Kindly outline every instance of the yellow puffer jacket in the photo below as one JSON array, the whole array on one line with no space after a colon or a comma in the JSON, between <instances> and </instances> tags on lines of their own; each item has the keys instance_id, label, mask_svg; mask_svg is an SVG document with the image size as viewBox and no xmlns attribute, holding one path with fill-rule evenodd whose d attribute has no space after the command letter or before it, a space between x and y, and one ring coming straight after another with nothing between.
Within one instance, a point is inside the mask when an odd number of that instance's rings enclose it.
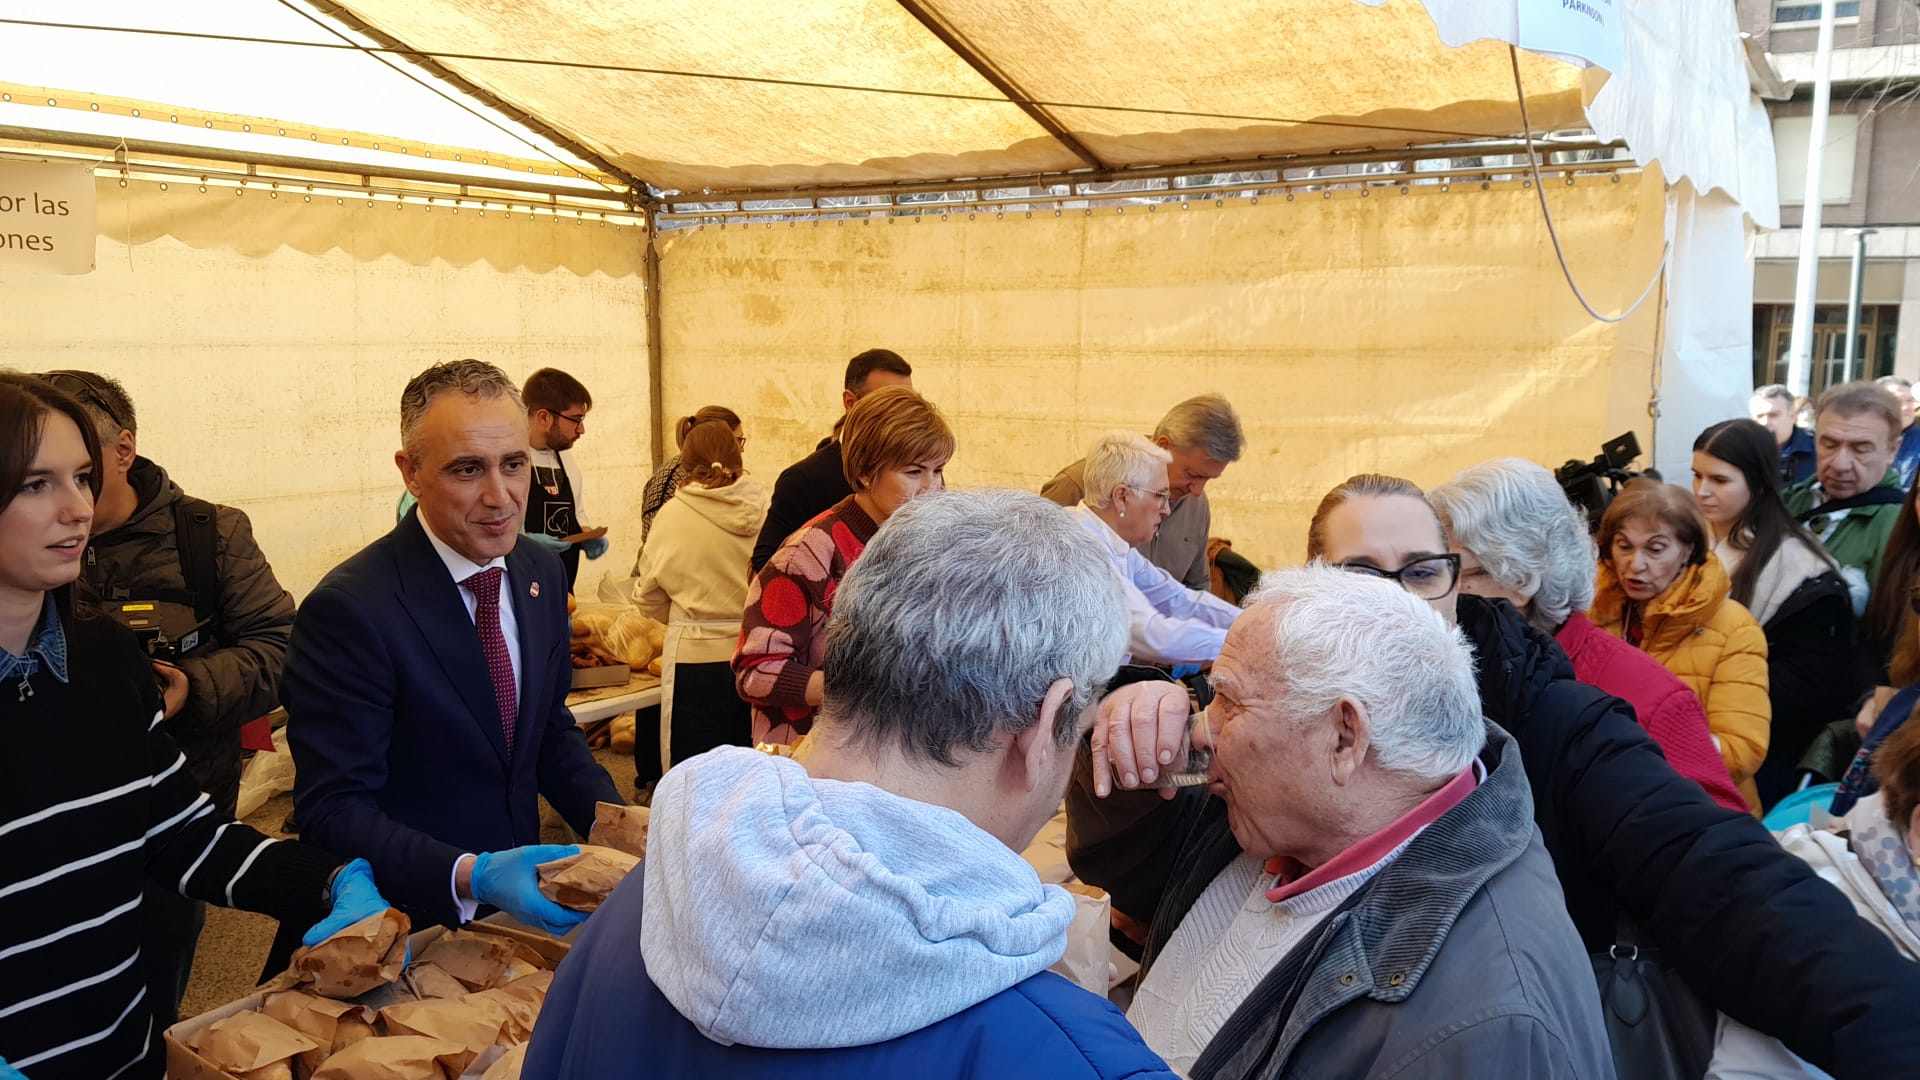
<instances>
[{"instance_id":1,"label":"yellow puffer jacket","mask_svg":"<svg viewBox=\"0 0 1920 1080\"><path fill-rule=\"evenodd\" d=\"M1706 564L1688 568L1661 594L1645 605L1641 648L1661 662L1699 697L1729 773L1756 814L1760 806L1752 778L1767 753L1771 723L1767 642L1762 629L1745 607L1729 598L1730 580L1717 556L1710 555ZM1588 617L1606 633L1625 639L1628 600L1609 561L1601 559L1598 570L1595 601Z\"/></svg>"}]
</instances>

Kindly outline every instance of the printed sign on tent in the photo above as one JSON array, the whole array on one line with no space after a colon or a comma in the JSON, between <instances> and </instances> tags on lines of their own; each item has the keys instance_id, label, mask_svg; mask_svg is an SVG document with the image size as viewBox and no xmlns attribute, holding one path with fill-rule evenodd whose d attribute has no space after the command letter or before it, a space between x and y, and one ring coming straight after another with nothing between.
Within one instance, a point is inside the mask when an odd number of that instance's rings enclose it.
<instances>
[{"instance_id":1,"label":"printed sign on tent","mask_svg":"<svg viewBox=\"0 0 1920 1080\"><path fill-rule=\"evenodd\" d=\"M1624 62L1626 35L1619 0L1518 0L1517 45L1531 51L1576 58L1615 74L1621 73Z\"/></svg>"},{"instance_id":2,"label":"printed sign on tent","mask_svg":"<svg viewBox=\"0 0 1920 1080\"><path fill-rule=\"evenodd\" d=\"M71 275L89 273L94 269L96 221L95 183L91 164L51 163L0 163L0 270Z\"/></svg>"}]
</instances>

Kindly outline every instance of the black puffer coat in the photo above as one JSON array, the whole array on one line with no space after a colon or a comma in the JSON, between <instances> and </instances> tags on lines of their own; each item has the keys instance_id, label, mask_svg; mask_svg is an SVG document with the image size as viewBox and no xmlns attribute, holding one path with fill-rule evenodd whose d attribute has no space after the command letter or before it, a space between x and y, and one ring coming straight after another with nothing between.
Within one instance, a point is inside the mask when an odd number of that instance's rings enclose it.
<instances>
[{"instance_id":1,"label":"black puffer coat","mask_svg":"<svg viewBox=\"0 0 1920 1080\"><path fill-rule=\"evenodd\" d=\"M1552 639L1534 629L1506 602L1461 596L1458 623L1475 647L1485 716L1515 736L1532 790L1535 819L1556 870L1573 923L1591 951L1611 945L1622 909L1718 1009L1784 1042L1799 1056L1840 1078L1910 1075L1920 1058L1920 1026L1910 1021L1920 994L1920 967L1900 957L1885 938L1855 914L1848 900L1780 846L1755 818L1713 804L1698 785L1675 772L1623 702L1575 680L1570 662ZM1142 921L1151 917L1205 796L1200 791L1165 803L1149 792L1096 800L1084 752L1068 794L1070 863L1079 878L1109 890L1116 908Z\"/></svg>"},{"instance_id":2,"label":"black puffer coat","mask_svg":"<svg viewBox=\"0 0 1920 1080\"><path fill-rule=\"evenodd\" d=\"M291 595L281 587L255 539L244 511L216 504L216 568L219 587L219 611L212 624L212 641L182 658L178 664L188 676L188 698L180 713L165 722L167 731L186 756L190 771L224 816L234 813L240 768L240 726L276 708L279 683L290 640L295 608ZM110 532L94 538L83 564L82 581L95 600L148 599L161 594L182 594L187 586L176 539L174 503L184 495L159 465L140 457L127 477L139 500L131 518Z\"/></svg>"}]
</instances>

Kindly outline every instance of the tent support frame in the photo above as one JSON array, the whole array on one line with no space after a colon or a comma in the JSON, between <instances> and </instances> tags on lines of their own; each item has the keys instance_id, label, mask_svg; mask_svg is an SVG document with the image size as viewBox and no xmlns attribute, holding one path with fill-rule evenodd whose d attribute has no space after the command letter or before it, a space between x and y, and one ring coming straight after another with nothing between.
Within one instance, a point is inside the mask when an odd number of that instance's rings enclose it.
<instances>
[{"instance_id":1,"label":"tent support frame","mask_svg":"<svg viewBox=\"0 0 1920 1080\"><path fill-rule=\"evenodd\" d=\"M1362 150L1328 154L1192 162L1174 165L1046 173L940 181L756 190L718 190L661 195L661 206L670 214L694 213L679 207L729 203L733 204L842 198L987 191L1065 185L1075 190L1081 185L1143 179L1165 179L1221 173L1254 172L1386 162L1404 162L1473 156L1525 156L1530 149L1523 140L1496 141ZM1560 143L1535 140L1534 149L1545 153L1626 150L1624 143L1586 139ZM1580 163L1605 168L1606 161ZM1503 167L1491 167L1480 171L1508 171Z\"/></svg>"},{"instance_id":2,"label":"tent support frame","mask_svg":"<svg viewBox=\"0 0 1920 1080\"><path fill-rule=\"evenodd\" d=\"M643 263L644 321L647 347L648 385L649 440L652 461L657 464L665 460L665 430L663 397L664 373L661 307L662 301L657 206L649 202L641 208L646 218Z\"/></svg>"},{"instance_id":3,"label":"tent support frame","mask_svg":"<svg viewBox=\"0 0 1920 1080\"><path fill-rule=\"evenodd\" d=\"M548 139L607 174L625 183L630 207L636 208L647 198L648 186L644 180L619 167L572 135L548 123L532 112L472 82L433 58L415 51L413 46L368 23L340 4L327 0L310 0L312 7L321 14L380 43L382 47L396 52L402 58L458 91Z\"/></svg>"},{"instance_id":4,"label":"tent support frame","mask_svg":"<svg viewBox=\"0 0 1920 1080\"><path fill-rule=\"evenodd\" d=\"M919 0L896 0L899 4L952 52L1020 109L1049 135L1089 168L1104 169L1110 167L1044 108L1034 104L1034 99L961 34Z\"/></svg>"}]
</instances>

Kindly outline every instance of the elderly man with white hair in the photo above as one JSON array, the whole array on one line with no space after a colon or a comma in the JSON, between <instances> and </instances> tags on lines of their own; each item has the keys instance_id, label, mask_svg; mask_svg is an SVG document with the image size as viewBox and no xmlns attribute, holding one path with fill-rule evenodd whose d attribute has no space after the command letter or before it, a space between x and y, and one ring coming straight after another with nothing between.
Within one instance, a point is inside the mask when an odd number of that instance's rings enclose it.
<instances>
[{"instance_id":1,"label":"elderly man with white hair","mask_svg":"<svg viewBox=\"0 0 1920 1080\"><path fill-rule=\"evenodd\" d=\"M1127 431L1113 431L1096 438L1084 461L1084 504L1070 509L1085 531L1099 541L1124 589L1129 621L1128 647L1131 659L1147 663L1177 666L1212 661L1240 609L1201 589L1190 588L1136 550L1150 540L1168 517L1173 504L1166 483L1171 454L1144 437Z\"/></svg>"},{"instance_id":2,"label":"elderly man with white hair","mask_svg":"<svg viewBox=\"0 0 1920 1080\"><path fill-rule=\"evenodd\" d=\"M1208 795L1169 857L1174 861L1129 1018L1168 1063L1188 1077L1362 1076L1613 1077L1592 973L1535 827L1528 781L1512 737L1482 719L1470 645L1434 609L1395 585L1317 565L1269 574L1232 630L1214 668L1215 699L1195 725L1193 749L1207 756ZM1105 764L1106 721L1094 729L1093 761Z\"/></svg>"},{"instance_id":3,"label":"elderly man with white hair","mask_svg":"<svg viewBox=\"0 0 1920 1080\"><path fill-rule=\"evenodd\" d=\"M1149 440L1169 454L1161 477L1151 486L1167 491L1170 511L1159 531L1136 545L1148 562L1164 570L1187 587L1205 592L1211 583L1208 550L1211 528L1210 504L1205 487L1242 456L1246 439L1237 414L1227 399L1218 394L1202 394L1175 404L1158 423ZM1070 508L1098 489L1087 476L1088 458L1063 467L1040 491L1043 496Z\"/></svg>"},{"instance_id":4,"label":"elderly man with white hair","mask_svg":"<svg viewBox=\"0 0 1920 1080\"><path fill-rule=\"evenodd\" d=\"M653 797L648 857L596 912L552 984L525 1058L524 1075L560 1080L634 1076L795 1078L1000 1077L1040 1080L1172 1080L1112 1005L1046 970L1062 957L1076 905L1066 890L1043 883L1019 854L1058 808L1074 759L1124 645L1124 612L1102 552L1055 507L1027 492L977 491L922 495L896 511L843 577L825 633L824 705L797 759L723 746L669 770Z\"/></svg>"},{"instance_id":5,"label":"elderly man with white hair","mask_svg":"<svg viewBox=\"0 0 1920 1080\"><path fill-rule=\"evenodd\" d=\"M1511 457L1475 465L1428 493L1428 500L1444 525L1461 560L1459 590L1465 594L1509 601L1535 628L1553 637L1570 658L1577 679L1630 703L1641 725L1660 746L1677 773L1697 781L1718 804L1745 813L1748 804L1733 782L1712 736L1701 700L1656 658L1595 626L1584 613L1593 604L1597 553L1583 513L1572 505L1550 471L1532 462Z\"/></svg>"}]
</instances>

